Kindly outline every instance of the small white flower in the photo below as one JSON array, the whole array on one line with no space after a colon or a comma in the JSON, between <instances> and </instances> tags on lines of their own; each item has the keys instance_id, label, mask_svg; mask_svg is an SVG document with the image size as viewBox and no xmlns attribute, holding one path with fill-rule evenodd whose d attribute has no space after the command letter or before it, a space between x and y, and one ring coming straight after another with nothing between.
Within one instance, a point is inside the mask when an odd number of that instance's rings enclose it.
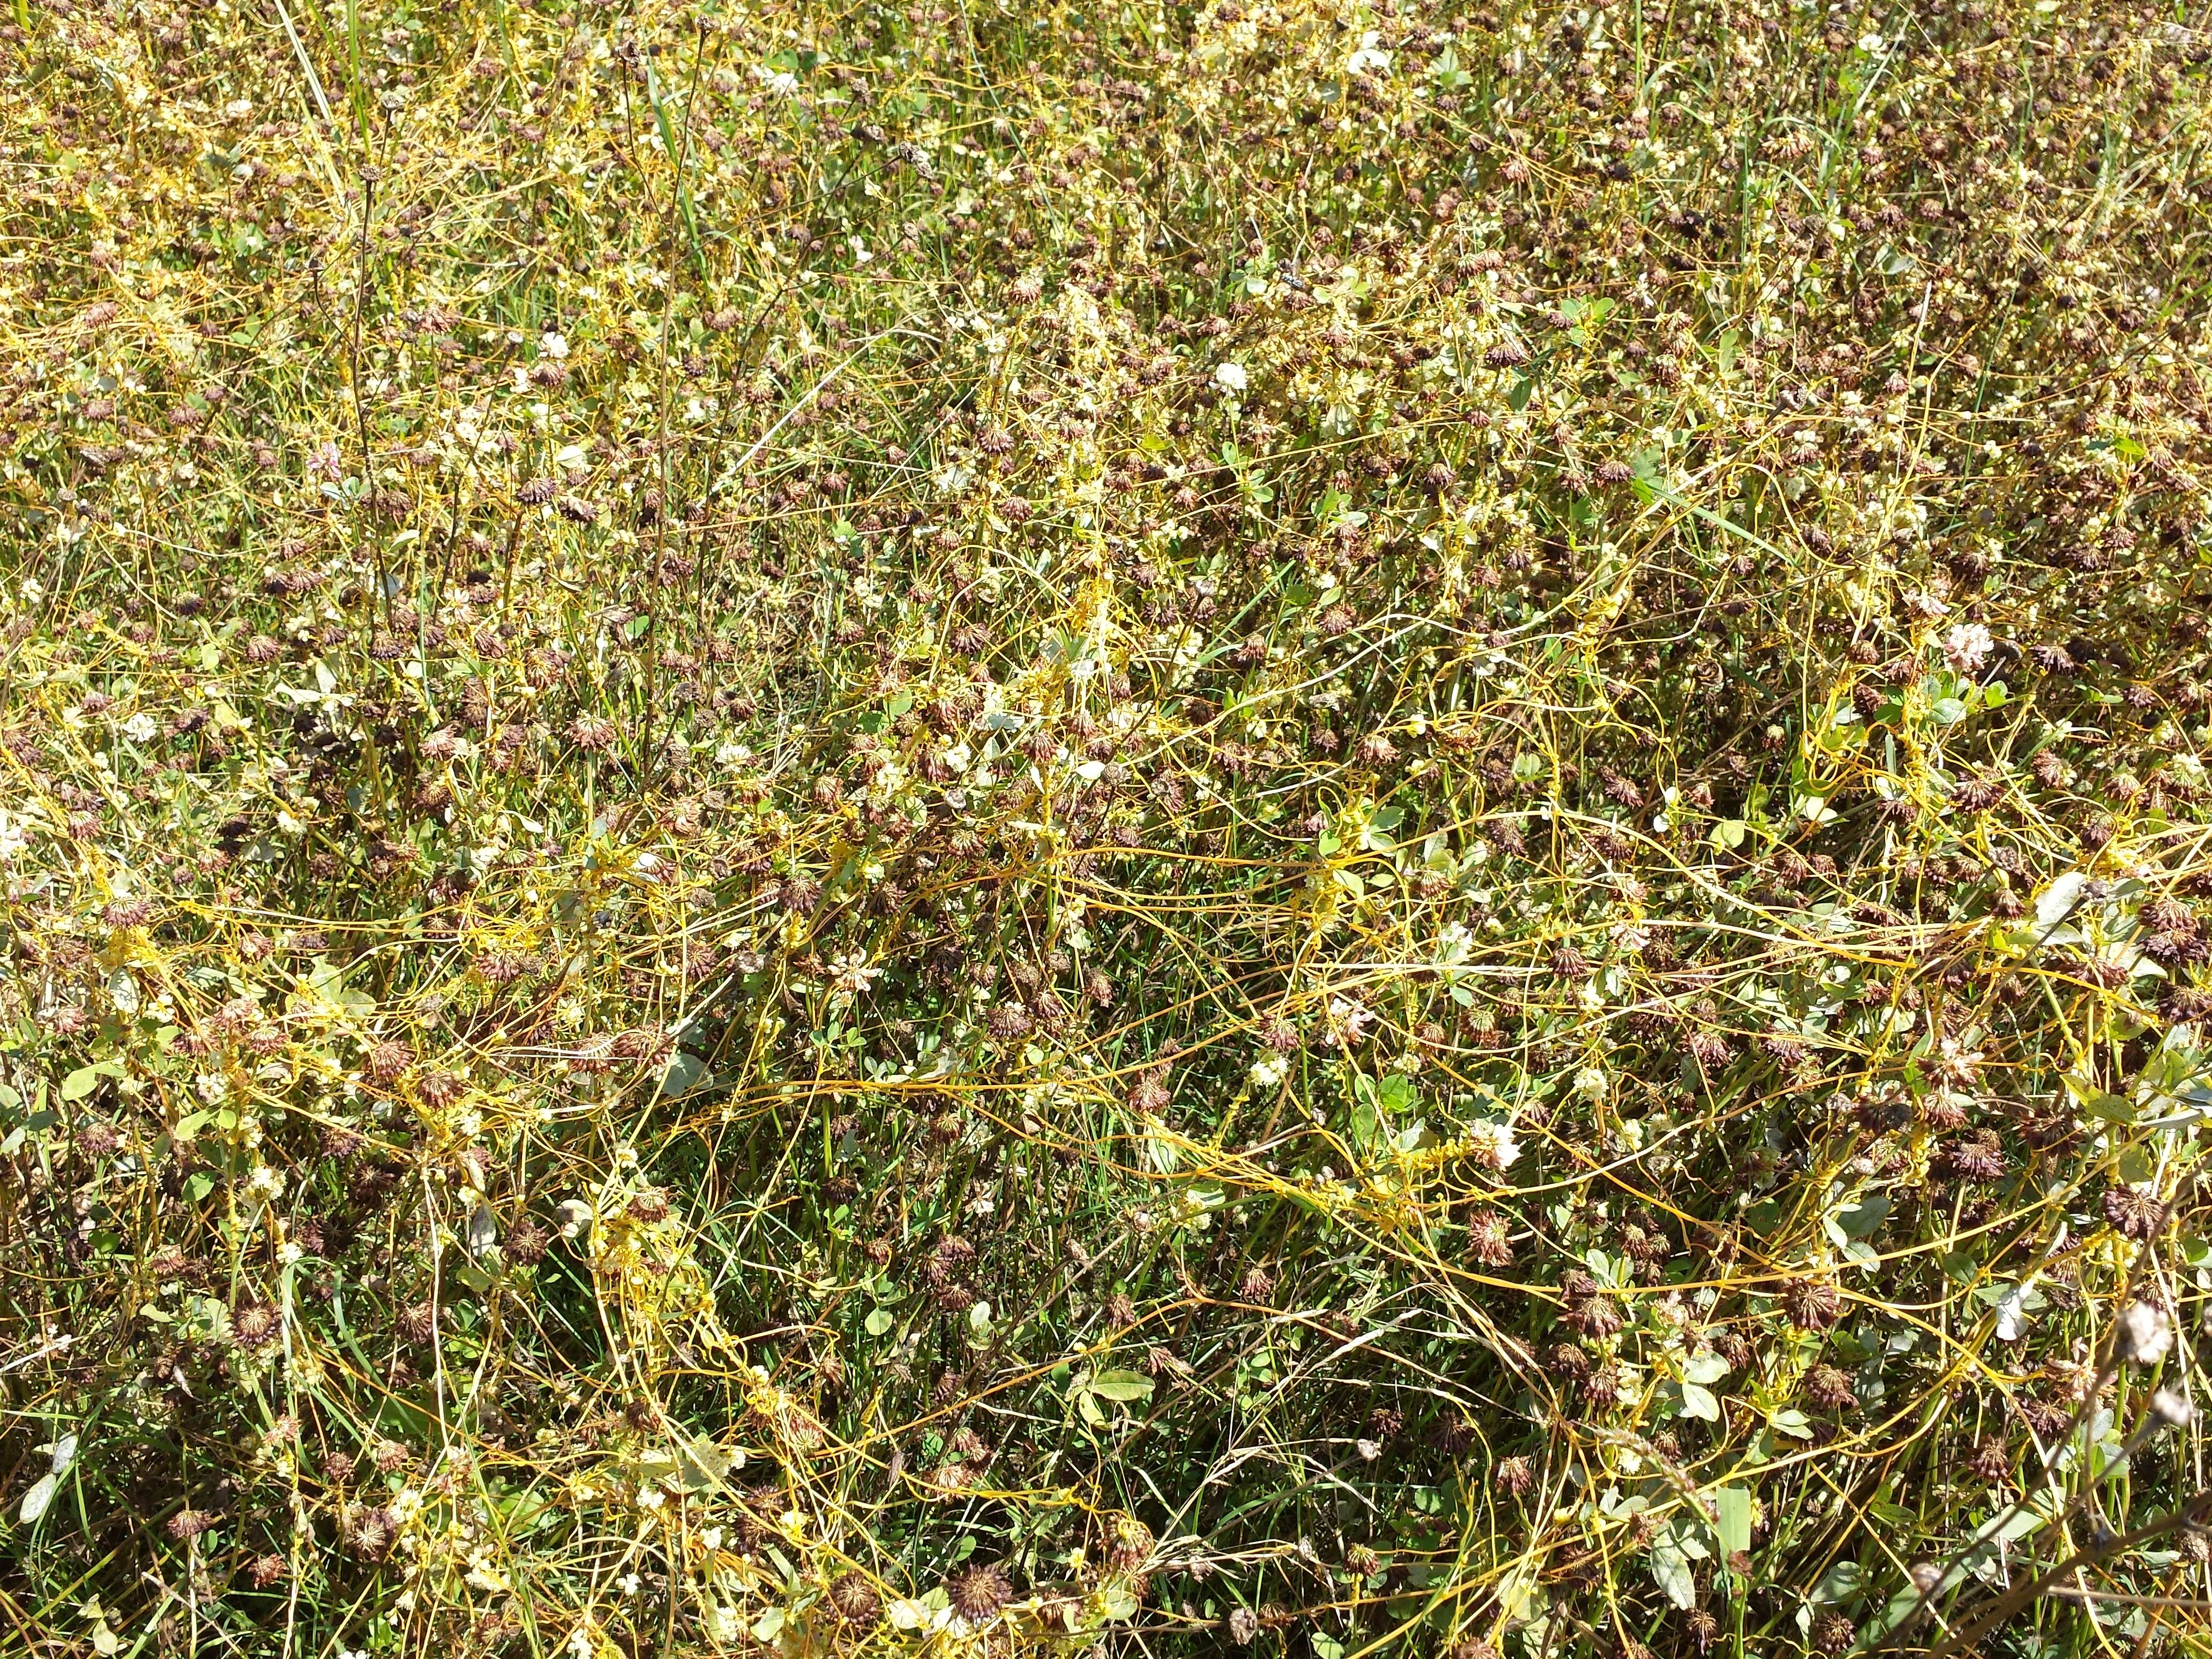
<instances>
[{"instance_id":1,"label":"small white flower","mask_svg":"<svg viewBox=\"0 0 2212 1659\"><path fill-rule=\"evenodd\" d=\"M124 722L121 728L125 735L134 742L143 743L151 739L158 731L158 725L150 714L142 711L133 714Z\"/></svg>"},{"instance_id":2,"label":"small white flower","mask_svg":"<svg viewBox=\"0 0 2212 1659\"><path fill-rule=\"evenodd\" d=\"M1887 45L1884 36L1877 32L1870 31L1859 37L1856 43L1858 49L1870 55L1881 54L1885 49Z\"/></svg>"},{"instance_id":3,"label":"small white flower","mask_svg":"<svg viewBox=\"0 0 2212 1659\"><path fill-rule=\"evenodd\" d=\"M206 1104L214 1105L227 1098L229 1090L228 1079L219 1073L203 1073L195 1079L194 1087L197 1094Z\"/></svg>"},{"instance_id":4,"label":"small white flower","mask_svg":"<svg viewBox=\"0 0 2212 1659\"><path fill-rule=\"evenodd\" d=\"M1575 1076L1573 1085L1576 1091L1596 1101L1606 1098L1609 1087L1609 1081L1607 1075L1601 1069L1593 1066L1588 1066L1579 1069Z\"/></svg>"},{"instance_id":5,"label":"small white flower","mask_svg":"<svg viewBox=\"0 0 2212 1659\"><path fill-rule=\"evenodd\" d=\"M622 1593L626 1595L636 1595L641 1587L641 1580L639 1575L634 1571L621 1576L616 1582Z\"/></svg>"},{"instance_id":6,"label":"small white flower","mask_svg":"<svg viewBox=\"0 0 2212 1659\"><path fill-rule=\"evenodd\" d=\"M543 356L556 359L563 359L568 355L569 346L563 335L556 331L548 331L542 334L539 343Z\"/></svg>"},{"instance_id":7,"label":"small white flower","mask_svg":"<svg viewBox=\"0 0 2212 1659\"><path fill-rule=\"evenodd\" d=\"M1269 1054L1256 1061L1250 1068L1249 1075L1251 1082L1256 1087L1263 1089L1274 1087L1281 1083L1287 1073L1288 1063L1285 1056Z\"/></svg>"},{"instance_id":8,"label":"small white flower","mask_svg":"<svg viewBox=\"0 0 2212 1659\"><path fill-rule=\"evenodd\" d=\"M506 1593L510 1588L508 1582L495 1565L480 1554L471 1559L465 1581L473 1587L495 1594Z\"/></svg>"},{"instance_id":9,"label":"small white flower","mask_svg":"<svg viewBox=\"0 0 2212 1659\"><path fill-rule=\"evenodd\" d=\"M1241 394L1249 388L1249 377L1247 372L1241 365L1232 362L1224 362L1218 364L1213 373L1214 380L1225 390L1234 394Z\"/></svg>"},{"instance_id":10,"label":"small white flower","mask_svg":"<svg viewBox=\"0 0 2212 1659\"><path fill-rule=\"evenodd\" d=\"M1990 630L1981 623L1960 623L1953 626L1942 639L1942 648L1947 661L1954 672L1960 673L1972 672L1985 663L1995 643Z\"/></svg>"}]
</instances>

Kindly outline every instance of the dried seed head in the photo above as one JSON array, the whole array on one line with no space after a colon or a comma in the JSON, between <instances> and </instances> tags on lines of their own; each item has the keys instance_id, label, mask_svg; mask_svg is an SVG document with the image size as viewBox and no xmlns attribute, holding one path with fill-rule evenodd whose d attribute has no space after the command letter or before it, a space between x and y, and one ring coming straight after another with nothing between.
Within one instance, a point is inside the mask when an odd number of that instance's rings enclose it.
<instances>
[{"instance_id":1,"label":"dried seed head","mask_svg":"<svg viewBox=\"0 0 2212 1659\"><path fill-rule=\"evenodd\" d=\"M948 1582L946 1588L951 1607L971 1624L982 1624L994 1618L1012 1598L1012 1588L1004 1571L997 1564L971 1567Z\"/></svg>"},{"instance_id":2,"label":"dried seed head","mask_svg":"<svg viewBox=\"0 0 2212 1659\"><path fill-rule=\"evenodd\" d=\"M880 1613L881 1603L877 1591L866 1577L858 1571L848 1571L833 1581L828 1590L828 1601L841 1621L857 1629L867 1629L875 1624Z\"/></svg>"}]
</instances>

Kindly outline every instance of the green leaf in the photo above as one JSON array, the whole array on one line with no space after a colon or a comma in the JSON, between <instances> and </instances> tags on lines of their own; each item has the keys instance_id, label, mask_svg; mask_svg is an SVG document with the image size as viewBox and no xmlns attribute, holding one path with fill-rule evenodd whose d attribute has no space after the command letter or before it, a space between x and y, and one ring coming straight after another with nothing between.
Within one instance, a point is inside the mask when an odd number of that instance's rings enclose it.
<instances>
[{"instance_id":1,"label":"green leaf","mask_svg":"<svg viewBox=\"0 0 2212 1659\"><path fill-rule=\"evenodd\" d=\"M1692 1419L1717 1423L1722 1419L1718 1399L1709 1388L1685 1380L1680 1386L1683 1399L1683 1415Z\"/></svg>"},{"instance_id":2,"label":"green leaf","mask_svg":"<svg viewBox=\"0 0 2212 1659\"><path fill-rule=\"evenodd\" d=\"M878 1337L886 1334L892 1328L895 1322L893 1314L887 1308L877 1307L867 1315L864 1322L864 1328L870 1336Z\"/></svg>"},{"instance_id":3,"label":"green leaf","mask_svg":"<svg viewBox=\"0 0 2212 1659\"><path fill-rule=\"evenodd\" d=\"M1155 1385L1150 1378L1132 1370L1110 1370L1101 1373L1090 1384L1091 1392L1106 1399L1121 1403L1136 1403L1150 1401Z\"/></svg>"},{"instance_id":4,"label":"green leaf","mask_svg":"<svg viewBox=\"0 0 2212 1659\"><path fill-rule=\"evenodd\" d=\"M1751 1545L1753 1509L1751 1495L1747 1490L1734 1486L1723 1486L1713 1492L1717 1534L1724 1556L1749 1552Z\"/></svg>"},{"instance_id":5,"label":"green leaf","mask_svg":"<svg viewBox=\"0 0 2212 1659\"><path fill-rule=\"evenodd\" d=\"M1860 1593L1863 1586L1864 1573L1856 1560L1845 1559L1836 1562L1828 1571L1813 1593L1814 1601L1830 1604L1848 1601Z\"/></svg>"},{"instance_id":6,"label":"green leaf","mask_svg":"<svg viewBox=\"0 0 2212 1659\"><path fill-rule=\"evenodd\" d=\"M1697 1589L1690 1561L1685 1553L1671 1539L1662 1538L1650 1549L1650 1565L1654 1581L1674 1607L1686 1610L1696 1606Z\"/></svg>"},{"instance_id":7,"label":"green leaf","mask_svg":"<svg viewBox=\"0 0 2212 1659\"><path fill-rule=\"evenodd\" d=\"M58 1474L50 1472L42 1475L25 1493L19 1510L19 1520L24 1525L34 1525L43 1518L59 1489L60 1479Z\"/></svg>"},{"instance_id":8,"label":"green leaf","mask_svg":"<svg viewBox=\"0 0 2212 1659\"><path fill-rule=\"evenodd\" d=\"M2130 1123L2136 1121L2136 1112L2134 1104L2126 1098L2101 1091L2092 1082L2070 1073L2062 1074L2062 1081L2068 1091L2086 1111L2105 1121L2118 1123Z\"/></svg>"},{"instance_id":9,"label":"green leaf","mask_svg":"<svg viewBox=\"0 0 2212 1659\"><path fill-rule=\"evenodd\" d=\"M1887 1193L1869 1195L1838 1211L1835 1218L1836 1224L1847 1239L1864 1239L1878 1230L1887 1218L1893 1206L1892 1197Z\"/></svg>"},{"instance_id":10,"label":"green leaf","mask_svg":"<svg viewBox=\"0 0 2212 1659\"><path fill-rule=\"evenodd\" d=\"M1748 827L1745 821L1739 819L1729 819L1718 822L1710 833L1710 841L1717 847L1732 849L1741 847L1746 838Z\"/></svg>"},{"instance_id":11,"label":"green leaf","mask_svg":"<svg viewBox=\"0 0 2212 1659\"><path fill-rule=\"evenodd\" d=\"M184 1195L187 1202L197 1203L205 1199L213 1189L215 1183L213 1175L202 1170L188 1177L184 1184Z\"/></svg>"},{"instance_id":12,"label":"green leaf","mask_svg":"<svg viewBox=\"0 0 2212 1659\"><path fill-rule=\"evenodd\" d=\"M73 1070L64 1080L61 1091L61 1097L65 1102L76 1102L89 1095L97 1086L100 1079L100 1069L92 1064Z\"/></svg>"},{"instance_id":13,"label":"green leaf","mask_svg":"<svg viewBox=\"0 0 2212 1659\"><path fill-rule=\"evenodd\" d=\"M686 1050L679 1049L671 1059L659 1083L659 1092L663 1097L672 1098L679 1097L697 1085L705 1069L705 1062L701 1057Z\"/></svg>"}]
</instances>

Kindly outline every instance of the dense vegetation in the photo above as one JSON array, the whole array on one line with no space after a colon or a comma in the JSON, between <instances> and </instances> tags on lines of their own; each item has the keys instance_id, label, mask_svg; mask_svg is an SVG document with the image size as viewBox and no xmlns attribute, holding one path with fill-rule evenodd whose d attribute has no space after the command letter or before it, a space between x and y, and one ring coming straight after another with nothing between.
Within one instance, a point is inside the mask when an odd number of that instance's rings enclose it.
<instances>
[{"instance_id":1,"label":"dense vegetation","mask_svg":"<svg viewBox=\"0 0 2212 1659\"><path fill-rule=\"evenodd\" d=\"M1208 1654L1547 1656L2212 1653L2196 1346L2212 1279L2203 1168L2212 1001L2206 29L2144 3L1539 6L1223 0L1197 8L550 0L18 0L0 40L0 1639L10 1651L112 1655Z\"/></svg>"}]
</instances>

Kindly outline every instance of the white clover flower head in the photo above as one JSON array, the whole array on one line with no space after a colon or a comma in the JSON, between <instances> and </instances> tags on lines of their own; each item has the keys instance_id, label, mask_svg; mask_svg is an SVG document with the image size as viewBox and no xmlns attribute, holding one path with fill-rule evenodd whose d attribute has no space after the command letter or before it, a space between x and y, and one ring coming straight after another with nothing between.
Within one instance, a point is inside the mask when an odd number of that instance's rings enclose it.
<instances>
[{"instance_id":1,"label":"white clover flower head","mask_svg":"<svg viewBox=\"0 0 2212 1659\"><path fill-rule=\"evenodd\" d=\"M1987 626L1974 623L1961 623L1952 626L1943 636L1941 644L1947 662L1955 672L1966 673L1978 670L1987 660L1996 641Z\"/></svg>"},{"instance_id":2,"label":"white clover flower head","mask_svg":"<svg viewBox=\"0 0 2212 1659\"><path fill-rule=\"evenodd\" d=\"M2172 1427L2185 1426L2194 1416L2193 1403L2180 1389L2169 1387L2160 1390L2154 1395L2148 1409L2151 1416L2162 1425Z\"/></svg>"},{"instance_id":3,"label":"white clover flower head","mask_svg":"<svg viewBox=\"0 0 2212 1659\"><path fill-rule=\"evenodd\" d=\"M880 967L869 964L863 952L854 951L842 954L833 959L831 965L833 984L840 990L856 995L865 993L883 971Z\"/></svg>"},{"instance_id":4,"label":"white clover flower head","mask_svg":"<svg viewBox=\"0 0 2212 1659\"><path fill-rule=\"evenodd\" d=\"M1503 1121L1480 1121L1470 1127L1470 1138L1479 1146L1486 1145L1494 1157L1496 1167L1501 1170L1510 1168L1517 1158L1521 1149L1510 1122Z\"/></svg>"},{"instance_id":5,"label":"white clover flower head","mask_svg":"<svg viewBox=\"0 0 2212 1659\"><path fill-rule=\"evenodd\" d=\"M1331 999L1328 1007L1328 1028L1322 1038L1326 1045L1348 1050L1359 1043L1376 1018L1374 1012L1355 1000L1338 995Z\"/></svg>"},{"instance_id":6,"label":"white clover flower head","mask_svg":"<svg viewBox=\"0 0 2212 1659\"><path fill-rule=\"evenodd\" d=\"M1243 367L1233 362L1224 362L1217 365L1213 372L1213 378L1218 385L1231 394L1243 394L1249 387L1249 375Z\"/></svg>"},{"instance_id":7,"label":"white clover flower head","mask_svg":"<svg viewBox=\"0 0 2212 1659\"><path fill-rule=\"evenodd\" d=\"M2116 1356L2120 1362L2148 1366L2157 1364L2171 1351L2174 1337L2171 1318L2164 1310L2148 1301L2139 1301L2130 1305L2120 1316L2116 1331Z\"/></svg>"}]
</instances>

